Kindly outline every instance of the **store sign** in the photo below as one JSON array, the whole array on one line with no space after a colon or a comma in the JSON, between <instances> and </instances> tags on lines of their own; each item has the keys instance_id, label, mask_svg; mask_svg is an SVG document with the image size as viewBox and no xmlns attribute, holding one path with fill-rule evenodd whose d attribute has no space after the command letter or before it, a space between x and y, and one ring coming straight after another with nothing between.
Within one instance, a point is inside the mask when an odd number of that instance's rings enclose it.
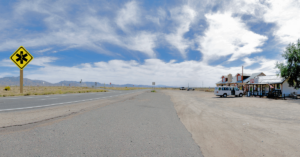
<instances>
[{"instance_id":1,"label":"store sign","mask_svg":"<svg viewBox=\"0 0 300 157\"><path fill-rule=\"evenodd\" d=\"M254 83L254 79L250 79L250 83Z\"/></svg>"}]
</instances>

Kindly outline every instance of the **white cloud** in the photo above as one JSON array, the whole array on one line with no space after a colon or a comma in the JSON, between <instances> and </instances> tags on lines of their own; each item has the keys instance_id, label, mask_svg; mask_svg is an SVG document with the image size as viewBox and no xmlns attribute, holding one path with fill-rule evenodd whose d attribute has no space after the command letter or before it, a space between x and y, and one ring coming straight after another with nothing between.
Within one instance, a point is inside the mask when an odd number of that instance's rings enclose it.
<instances>
[{"instance_id":1,"label":"white cloud","mask_svg":"<svg viewBox=\"0 0 300 157\"><path fill-rule=\"evenodd\" d=\"M121 9L118 13L116 20L116 22L120 28L124 31L128 31L128 27L127 26L140 24L140 11L136 1L132 1L125 4L124 8Z\"/></svg>"},{"instance_id":2,"label":"white cloud","mask_svg":"<svg viewBox=\"0 0 300 157\"><path fill-rule=\"evenodd\" d=\"M241 20L239 17L232 17L232 13L228 12L224 13L206 14L207 21L210 27L204 32L204 36L199 37L199 43L201 46L199 50L203 53L203 59L206 63L210 60L214 60L225 56L232 55L228 61L232 61L237 59L240 57L252 54L253 53L261 52L262 50L258 47L262 46L267 39L267 37L255 33L249 30L245 24Z\"/></svg>"},{"instance_id":3,"label":"white cloud","mask_svg":"<svg viewBox=\"0 0 300 157\"><path fill-rule=\"evenodd\" d=\"M171 11L170 9L171 17L175 22L177 26L174 32L170 34L165 35L166 40L181 53L182 57L186 58L186 49L190 47L193 43L193 42L189 40L184 38L184 34L186 33L190 30L190 26L196 16L196 12L191 8L189 6L185 5L185 6L172 9Z\"/></svg>"},{"instance_id":4,"label":"white cloud","mask_svg":"<svg viewBox=\"0 0 300 157\"><path fill-rule=\"evenodd\" d=\"M299 25L300 27L300 16L299 12L300 8L300 0L268 0L264 1L258 0L232 0L224 7L226 11L230 11L234 13L252 15L254 22L263 21L267 23L275 23L276 27L269 30L272 31L274 36L275 36L279 43L286 44L293 42L300 38L299 36L300 32Z\"/></svg>"},{"instance_id":5,"label":"white cloud","mask_svg":"<svg viewBox=\"0 0 300 157\"><path fill-rule=\"evenodd\" d=\"M46 52L50 50L52 50L52 48L47 48L37 51L37 53L42 53Z\"/></svg>"},{"instance_id":6,"label":"white cloud","mask_svg":"<svg viewBox=\"0 0 300 157\"><path fill-rule=\"evenodd\" d=\"M66 47L62 49L80 48L89 49L101 53L109 55L119 55L105 49L103 45L107 43L145 54L152 58L157 56L153 50L156 46L156 41L159 33L155 32L149 32L145 30L140 31L128 32L124 34L118 34L118 29L114 24L115 21L107 17L97 15L93 9L88 9L83 13L75 16L71 15L67 12L69 8L68 7L69 2L55 2L54 7L49 7L49 2L52 6L52 2L42 1L23 1L15 7L17 19L24 16L29 12L36 12L40 14L47 15L42 19L47 27L45 31L38 33L33 32L29 35L24 34L20 37L16 38L10 37L0 43L0 51L11 49L13 47L17 47L21 44L28 48L34 47L57 46ZM135 1L132 1L125 4L123 9L118 13L117 22L122 29L127 30L130 26L139 24L141 21L139 17L141 15L141 11ZM45 49L38 51L41 52L49 51L51 49Z\"/></svg>"},{"instance_id":7,"label":"white cloud","mask_svg":"<svg viewBox=\"0 0 300 157\"><path fill-rule=\"evenodd\" d=\"M278 0L274 0L270 1L267 1L270 3L270 7L267 8L265 13L263 17L266 22L274 23L278 24L273 33L282 43L287 44L292 42L296 42L300 37L299 35L300 33L300 13L299 15L300 7L300 1L298 0L284 0L286 1Z\"/></svg>"},{"instance_id":8,"label":"white cloud","mask_svg":"<svg viewBox=\"0 0 300 157\"><path fill-rule=\"evenodd\" d=\"M155 81L157 85L180 86L187 86L188 82L192 86L202 86L202 80L205 86L215 86L216 82L220 81L220 75L241 72L241 66L233 67L215 66L211 66L203 62L191 61L184 61L178 63L174 60L167 62L157 59L146 59L144 63L139 63L133 60L128 61L118 60L111 60L107 62L84 63L71 67L61 66L57 66L48 63L55 61L58 58L46 57L41 58L35 58L30 65L42 66L36 70L27 69L24 77L34 79L43 80L54 83L64 80L77 81L82 79L86 81L106 83L111 82L115 84L125 84L129 83L134 84L138 84L151 85L151 82ZM244 73L264 72L267 74L273 74L277 71L274 68L276 61L263 58L259 58L256 60L245 61L252 64L259 64L260 67L253 69L254 68L249 69L245 66ZM14 74L15 73L8 73L4 76L14 76ZM18 76L18 72L15 75Z\"/></svg>"},{"instance_id":9,"label":"white cloud","mask_svg":"<svg viewBox=\"0 0 300 157\"><path fill-rule=\"evenodd\" d=\"M0 61L0 67L16 67L16 66L11 60L7 59L2 59L4 60Z\"/></svg>"},{"instance_id":10,"label":"white cloud","mask_svg":"<svg viewBox=\"0 0 300 157\"><path fill-rule=\"evenodd\" d=\"M144 53L148 55L149 57L154 58L157 56L153 50L154 49L156 45L155 42L157 38L157 35L155 34L150 33L146 32L140 32L136 35L130 36L128 38L128 42L124 41L124 47L126 47L129 49L139 51Z\"/></svg>"},{"instance_id":11,"label":"white cloud","mask_svg":"<svg viewBox=\"0 0 300 157\"><path fill-rule=\"evenodd\" d=\"M59 58L53 57L37 57L33 59L30 63L30 65L42 66L46 66L50 63L53 62Z\"/></svg>"}]
</instances>

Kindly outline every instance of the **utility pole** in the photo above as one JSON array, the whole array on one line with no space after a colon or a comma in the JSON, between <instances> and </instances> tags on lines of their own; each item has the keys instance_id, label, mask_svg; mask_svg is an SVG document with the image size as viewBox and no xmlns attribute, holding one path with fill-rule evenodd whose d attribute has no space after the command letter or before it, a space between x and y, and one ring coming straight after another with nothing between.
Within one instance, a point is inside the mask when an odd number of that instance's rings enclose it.
<instances>
[{"instance_id":1,"label":"utility pole","mask_svg":"<svg viewBox=\"0 0 300 157\"><path fill-rule=\"evenodd\" d=\"M242 67L242 77L241 75L242 83L242 90L244 91L243 78L243 65Z\"/></svg>"}]
</instances>

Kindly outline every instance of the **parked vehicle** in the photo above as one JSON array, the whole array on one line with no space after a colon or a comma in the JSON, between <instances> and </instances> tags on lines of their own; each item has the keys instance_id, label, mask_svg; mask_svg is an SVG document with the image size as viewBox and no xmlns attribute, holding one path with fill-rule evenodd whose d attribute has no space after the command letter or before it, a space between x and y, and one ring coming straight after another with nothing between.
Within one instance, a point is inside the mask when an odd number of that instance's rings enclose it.
<instances>
[{"instance_id":1,"label":"parked vehicle","mask_svg":"<svg viewBox=\"0 0 300 157\"><path fill-rule=\"evenodd\" d=\"M180 90L186 90L186 88L185 87L181 87Z\"/></svg>"},{"instance_id":2,"label":"parked vehicle","mask_svg":"<svg viewBox=\"0 0 300 157\"><path fill-rule=\"evenodd\" d=\"M192 88L188 88L187 91L194 91L196 89Z\"/></svg>"},{"instance_id":3,"label":"parked vehicle","mask_svg":"<svg viewBox=\"0 0 300 157\"><path fill-rule=\"evenodd\" d=\"M221 86L219 87L215 87L214 92L215 95L218 96L223 97L232 96L230 95L237 97L237 96L242 97L243 95L243 91L237 88L238 87Z\"/></svg>"}]
</instances>

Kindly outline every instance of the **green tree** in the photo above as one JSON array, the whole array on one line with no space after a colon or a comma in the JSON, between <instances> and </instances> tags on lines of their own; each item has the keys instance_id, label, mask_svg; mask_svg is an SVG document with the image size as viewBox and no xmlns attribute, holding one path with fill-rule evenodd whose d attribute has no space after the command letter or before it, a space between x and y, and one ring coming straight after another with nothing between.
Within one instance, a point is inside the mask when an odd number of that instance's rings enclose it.
<instances>
[{"instance_id":1,"label":"green tree","mask_svg":"<svg viewBox=\"0 0 300 157\"><path fill-rule=\"evenodd\" d=\"M292 43L287 46L286 49L282 55L282 57L286 60L286 64L277 62L276 67L280 70L280 74L282 78L288 79L287 81L289 85L290 86L294 87L296 90L296 88L300 88L300 40L299 38L296 44Z\"/></svg>"}]
</instances>

